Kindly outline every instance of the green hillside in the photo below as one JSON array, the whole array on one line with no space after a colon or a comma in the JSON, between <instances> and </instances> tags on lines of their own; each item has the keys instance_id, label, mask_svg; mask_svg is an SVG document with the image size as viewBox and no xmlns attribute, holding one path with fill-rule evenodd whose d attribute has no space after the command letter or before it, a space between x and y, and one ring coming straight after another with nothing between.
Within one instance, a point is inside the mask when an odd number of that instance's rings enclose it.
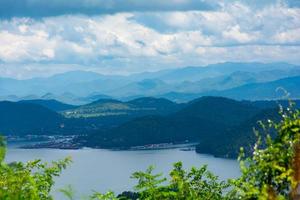
<instances>
[{"instance_id":1,"label":"green hillside","mask_svg":"<svg viewBox=\"0 0 300 200\"><path fill-rule=\"evenodd\" d=\"M191 102L181 110L172 114L165 116L160 116L156 115L141 117L125 123L120 126L107 131L100 131L92 136L86 145L102 147L115 147L119 148L157 143L174 142L197 141L207 138L212 138L217 134L252 117L258 113L259 109L251 105L229 99L218 97L204 97Z\"/></svg>"},{"instance_id":2,"label":"green hillside","mask_svg":"<svg viewBox=\"0 0 300 200\"><path fill-rule=\"evenodd\" d=\"M101 99L86 105L81 106L77 108L64 111L62 113L65 117L70 118L93 118L97 117L120 116L126 116L130 115L135 116L142 116L152 114L168 114L177 111L181 106L168 100L148 97L144 97L146 98L141 98L125 102L120 101L112 99Z\"/></svg>"}]
</instances>

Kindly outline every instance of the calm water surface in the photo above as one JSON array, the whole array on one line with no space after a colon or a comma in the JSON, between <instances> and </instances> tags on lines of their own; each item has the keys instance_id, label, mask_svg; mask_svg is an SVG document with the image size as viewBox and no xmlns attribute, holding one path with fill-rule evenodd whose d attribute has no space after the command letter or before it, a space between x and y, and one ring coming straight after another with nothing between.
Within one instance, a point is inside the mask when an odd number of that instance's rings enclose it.
<instances>
[{"instance_id":1,"label":"calm water surface","mask_svg":"<svg viewBox=\"0 0 300 200\"><path fill-rule=\"evenodd\" d=\"M103 192L112 190L118 193L127 190L132 190L134 185L136 184L135 180L130 179L130 175L134 172L140 170L144 170L150 165L156 166L156 172L162 172L167 175L169 171L172 167L172 163L179 161L183 162L185 168L189 168L193 166L198 167L206 163L209 169L223 179L233 178L239 176L239 166L237 161L233 160L217 158L207 155L197 154L193 151L182 151L178 149L156 150L132 151L114 151L98 149L65 150L53 149L20 149L10 145L8 151L6 159L8 162L15 161L26 161L38 158L47 161L61 159L67 156L72 156L73 162L62 174L56 181L55 187L53 193L56 199L63 199L57 190L70 184L75 189L77 198L86 196L92 193L92 190Z\"/></svg>"}]
</instances>

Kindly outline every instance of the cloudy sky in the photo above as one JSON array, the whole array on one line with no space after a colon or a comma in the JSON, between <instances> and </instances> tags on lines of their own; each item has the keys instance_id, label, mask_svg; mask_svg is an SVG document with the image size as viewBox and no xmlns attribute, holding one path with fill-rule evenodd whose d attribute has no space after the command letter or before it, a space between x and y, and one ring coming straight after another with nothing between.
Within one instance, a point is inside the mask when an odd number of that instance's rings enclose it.
<instances>
[{"instance_id":1,"label":"cloudy sky","mask_svg":"<svg viewBox=\"0 0 300 200\"><path fill-rule=\"evenodd\" d=\"M300 0L242 0L238 1L228 0L88 0L0 0L0 76L20 78L28 78L36 76L47 76L54 73L75 70L91 70L108 74L128 74L137 72L158 70L178 67L202 65L213 63L230 61L237 62L286 62L300 65Z\"/></svg>"}]
</instances>

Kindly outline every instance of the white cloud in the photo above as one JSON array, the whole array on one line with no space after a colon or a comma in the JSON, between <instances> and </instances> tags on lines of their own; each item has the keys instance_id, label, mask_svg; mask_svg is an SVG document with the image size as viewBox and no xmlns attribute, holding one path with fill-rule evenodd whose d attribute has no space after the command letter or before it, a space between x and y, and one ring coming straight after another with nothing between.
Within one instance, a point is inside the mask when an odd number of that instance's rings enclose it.
<instances>
[{"instance_id":1,"label":"white cloud","mask_svg":"<svg viewBox=\"0 0 300 200\"><path fill-rule=\"evenodd\" d=\"M43 55L44 55L49 58L54 58L55 57L55 53L53 49L45 48L47 49L43 49L42 51Z\"/></svg>"},{"instance_id":2,"label":"white cloud","mask_svg":"<svg viewBox=\"0 0 300 200\"><path fill-rule=\"evenodd\" d=\"M0 60L10 66L21 66L35 65L35 69L43 69L41 66L48 62L50 68L56 65L64 65L65 70L69 64L71 70L75 65L84 68L91 67L105 73L114 72L119 73L137 72L147 70L155 70L186 65L201 65L213 62L234 61L284 61L300 64L299 50L300 34L300 8L291 8L279 3L259 8L254 8L240 2L231 4L223 4L222 9L213 11L189 11L155 12L142 13L138 12L96 16L92 17L79 15L67 15L40 19L24 18L16 18L0 21Z\"/></svg>"},{"instance_id":3,"label":"white cloud","mask_svg":"<svg viewBox=\"0 0 300 200\"><path fill-rule=\"evenodd\" d=\"M241 43L246 43L252 41L256 39L254 35L246 33L247 32L242 32L241 33L240 28L237 24L236 26L230 27L229 30L224 31L222 34L225 39L234 40Z\"/></svg>"},{"instance_id":4,"label":"white cloud","mask_svg":"<svg viewBox=\"0 0 300 200\"><path fill-rule=\"evenodd\" d=\"M286 43L299 43L300 45L300 28L295 28L297 29L288 30L281 32L275 34L273 38L274 40L279 42L283 44Z\"/></svg>"}]
</instances>

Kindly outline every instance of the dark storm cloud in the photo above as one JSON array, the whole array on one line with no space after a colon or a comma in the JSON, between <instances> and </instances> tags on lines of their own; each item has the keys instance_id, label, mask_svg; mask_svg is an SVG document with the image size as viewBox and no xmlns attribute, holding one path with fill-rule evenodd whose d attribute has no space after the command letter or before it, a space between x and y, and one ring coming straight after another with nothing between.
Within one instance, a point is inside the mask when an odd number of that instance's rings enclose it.
<instances>
[{"instance_id":1,"label":"dark storm cloud","mask_svg":"<svg viewBox=\"0 0 300 200\"><path fill-rule=\"evenodd\" d=\"M212 10L217 8L217 3L209 3L203 0L132 0L0 0L0 18L25 17L31 17L35 18L53 16L63 15L68 14L81 14L88 15L105 14L121 12L133 12L138 11L142 12L147 11L175 11L198 10Z\"/></svg>"}]
</instances>

